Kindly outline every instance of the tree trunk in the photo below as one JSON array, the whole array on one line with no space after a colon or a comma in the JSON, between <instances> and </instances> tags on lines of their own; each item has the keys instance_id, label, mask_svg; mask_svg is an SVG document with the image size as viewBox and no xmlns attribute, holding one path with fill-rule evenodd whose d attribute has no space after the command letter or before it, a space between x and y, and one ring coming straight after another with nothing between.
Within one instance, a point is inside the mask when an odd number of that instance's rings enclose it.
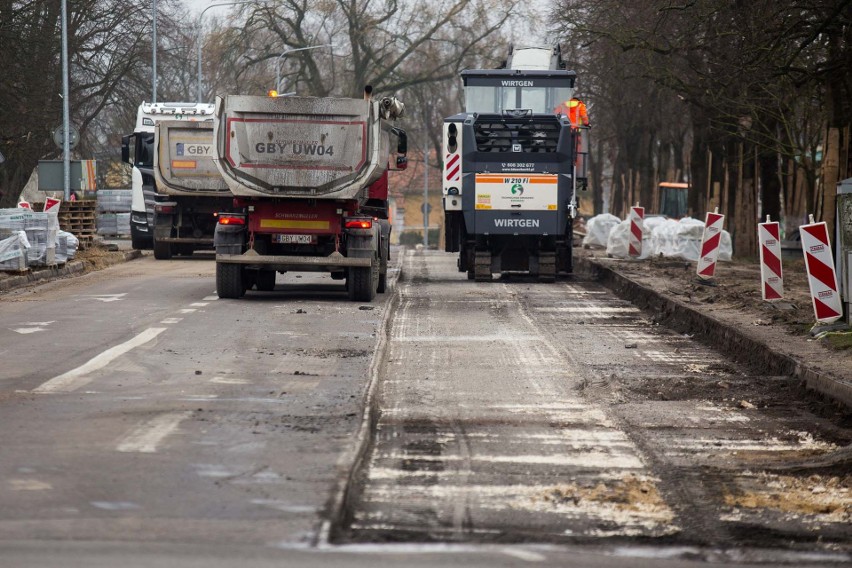
<instances>
[{"instance_id":1,"label":"tree trunk","mask_svg":"<svg viewBox=\"0 0 852 568\"><path fill-rule=\"evenodd\" d=\"M781 181L779 169L779 159L778 154L774 151L766 149L760 151L758 156L760 175L760 185L762 209L760 218L763 219L768 215L772 221L779 221L781 217Z\"/></svg>"},{"instance_id":2,"label":"tree trunk","mask_svg":"<svg viewBox=\"0 0 852 568\"><path fill-rule=\"evenodd\" d=\"M822 216L822 220L826 222L829 230L829 235L834 235L835 210L836 196L836 186L838 182L839 168L840 132L838 128L829 128L824 152L823 187Z\"/></svg>"}]
</instances>

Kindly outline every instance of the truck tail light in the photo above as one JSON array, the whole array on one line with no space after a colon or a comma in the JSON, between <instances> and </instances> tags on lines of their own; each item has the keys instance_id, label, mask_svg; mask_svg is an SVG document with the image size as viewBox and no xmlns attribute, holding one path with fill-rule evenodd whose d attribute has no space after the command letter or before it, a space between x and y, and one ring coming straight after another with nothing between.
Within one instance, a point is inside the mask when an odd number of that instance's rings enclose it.
<instances>
[{"instance_id":1,"label":"truck tail light","mask_svg":"<svg viewBox=\"0 0 852 568\"><path fill-rule=\"evenodd\" d=\"M159 204L155 204L154 208L156 212L161 213L168 214L173 214L176 208L172 205Z\"/></svg>"},{"instance_id":2,"label":"truck tail light","mask_svg":"<svg viewBox=\"0 0 852 568\"><path fill-rule=\"evenodd\" d=\"M372 228L373 219L350 219L345 222L345 229L368 229Z\"/></svg>"},{"instance_id":3,"label":"truck tail light","mask_svg":"<svg viewBox=\"0 0 852 568\"><path fill-rule=\"evenodd\" d=\"M246 223L245 218L241 217L222 215L220 215L218 221L219 224L226 225L245 225Z\"/></svg>"}]
</instances>

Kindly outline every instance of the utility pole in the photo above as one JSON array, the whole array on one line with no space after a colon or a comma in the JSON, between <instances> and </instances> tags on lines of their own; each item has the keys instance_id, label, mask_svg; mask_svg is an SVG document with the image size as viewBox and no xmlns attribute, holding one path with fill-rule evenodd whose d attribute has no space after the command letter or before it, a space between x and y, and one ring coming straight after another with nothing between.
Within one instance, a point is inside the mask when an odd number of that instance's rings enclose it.
<instances>
[{"instance_id":1,"label":"utility pole","mask_svg":"<svg viewBox=\"0 0 852 568\"><path fill-rule=\"evenodd\" d=\"M62 94L63 102L63 177L64 199L67 203L70 199L70 136L69 73L68 50L68 31L67 0L62 0L61 9L62 43L62 76L63 90Z\"/></svg>"},{"instance_id":2,"label":"utility pole","mask_svg":"<svg viewBox=\"0 0 852 568\"><path fill-rule=\"evenodd\" d=\"M152 39L152 103L157 103L157 0L152 0L152 18L153 22Z\"/></svg>"},{"instance_id":3,"label":"utility pole","mask_svg":"<svg viewBox=\"0 0 852 568\"><path fill-rule=\"evenodd\" d=\"M428 132L426 128L426 123L424 122L423 156L424 172L424 179L423 202L422 210L423 216L423 226L424 230L423 237L423 244L425 249L428 249L429 245L429 238L428 234L429 224L429 213L428 190L429 181L428 180Z\"/></svg>"}]
</instances>

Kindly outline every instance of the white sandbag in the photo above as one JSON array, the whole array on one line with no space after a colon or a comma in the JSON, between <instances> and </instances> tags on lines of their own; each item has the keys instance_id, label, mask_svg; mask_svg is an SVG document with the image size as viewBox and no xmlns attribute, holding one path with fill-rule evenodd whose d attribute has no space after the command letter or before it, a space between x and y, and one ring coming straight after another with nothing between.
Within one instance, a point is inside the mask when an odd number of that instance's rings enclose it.
<instances>
[{"instance_id":1,"label":"white sandbag","mask_svg":"<svg viewBox=\"0 0 852 568\"><path fill-rule=\"evenodd\" d=\"M583 239L582 246L595 246L606 247L611 230L621 222L619 218L610 214L600 214L589 219L586 224L586 235Z\"/></svg>"},{"instance_id":2,"label":"white sandbag","mask_svg":"<svg viewBox=\"0 0 852 568\"><path fill-rule=\"evenodd\" d=\"M606 251L608 256L612 257L625 259L629 257L629 248L630 223L629 219L621 222L611 230L607 243ZM639 259L646 259L652 254L651 245L651 234L646 225L643 230L642 249Z\"/></svg>"},{"instance_id":3,"label":"white sandbag","mask_svg":"<svg viewBox=\"0 0 852 568\"><path fill-rule=\"evenodd\" d=\"M704 222L697 219L686 217L678 221L668 220L656 226L652 233L652 247L655 255L660 255L667 258L681 259L696 262L700 255L704 226ZM730 261L732 256L732 246L730 234L723 229L721 240L719 260Z\"/></svg>"},{"instance_id":4,"label":"white sandbag","mask_svg":"<svg viewBox=\"0 0 852 568\"><path fill-rule=\"evenodd\" d=\"M657 225L652 231L651 240L652 254L655 256L674 257L673 252L675 248L675 243L678 224L678 220L668 219L666 221Z\"/></svg>"}]
</instances>

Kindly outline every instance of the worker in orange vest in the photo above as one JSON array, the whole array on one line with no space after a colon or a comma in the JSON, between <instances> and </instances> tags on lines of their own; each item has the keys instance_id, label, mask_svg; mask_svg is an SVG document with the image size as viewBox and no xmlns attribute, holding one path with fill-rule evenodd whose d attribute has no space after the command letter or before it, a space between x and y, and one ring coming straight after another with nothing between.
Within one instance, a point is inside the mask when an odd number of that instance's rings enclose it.
<instances>
[{"instance_id":1,"label":"worker in orange vest","mask_svg":"<svg viewBox=\"0 0 852 568\"><path fill-rule=\"evenodd\" d=\"M587 105L579 99L575 97L557 107L557 113L567 115L573 127L586 126L587 128L590 124L586 106Z\"/></svg>"}]
</instances>

